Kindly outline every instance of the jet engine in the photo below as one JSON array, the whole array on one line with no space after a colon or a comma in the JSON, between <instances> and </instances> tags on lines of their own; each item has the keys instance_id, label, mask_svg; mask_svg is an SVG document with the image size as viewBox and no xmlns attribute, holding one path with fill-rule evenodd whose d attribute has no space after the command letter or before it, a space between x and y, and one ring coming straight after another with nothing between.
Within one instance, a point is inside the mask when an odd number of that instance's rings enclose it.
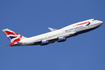
<instances>
[{"instance_id":1,"label":"jet engine","mask_svg":"<svg viewBox=\"0 0 105 70\"><path fill-rule=\"evenodd\" d=\"M66 39L65 37L58 37L58 42L62 42L67 40Z\"/></svg>"},{"instance_id":2,"label":"jet engine","mask_svg":"<svg viewBox=\"0 0 105 70\"><path fill-rule=\"evenodd\" d=\"M47 40L42 40L41 45L45 45L49 44L49 41Z\"/></svg>"}]
</instances>

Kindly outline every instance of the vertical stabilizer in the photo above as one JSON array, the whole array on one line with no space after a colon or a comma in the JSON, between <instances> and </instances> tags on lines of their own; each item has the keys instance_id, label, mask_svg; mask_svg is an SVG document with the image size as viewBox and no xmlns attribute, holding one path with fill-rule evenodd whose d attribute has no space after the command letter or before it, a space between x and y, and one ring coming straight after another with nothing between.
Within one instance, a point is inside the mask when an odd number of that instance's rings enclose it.
<instances>
[{"instance_id":1,"label":"vertical stabilizer","mask_svg":"<svg viewBox=\"0 0 105 70\"><path fill-rule=\"evenodd\" d=\"M7 37L8 37L11 42L19 42L20 40L25 38L25 37L9 29L4 29L2 30Z\"/></svg>"}]
</instances>

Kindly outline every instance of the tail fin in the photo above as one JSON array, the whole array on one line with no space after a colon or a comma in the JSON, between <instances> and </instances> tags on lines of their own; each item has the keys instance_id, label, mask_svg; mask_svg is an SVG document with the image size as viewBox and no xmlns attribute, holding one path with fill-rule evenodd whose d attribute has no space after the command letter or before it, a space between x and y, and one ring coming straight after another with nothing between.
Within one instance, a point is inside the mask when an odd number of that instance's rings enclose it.
<instances>
[{"instance_id":1,"label":"tail fin","mask_svg":"<svg viewBox=\"0 0 105 70\"><path fill-rule=\"evenodd\" d=\"M7 37L8 37L11 42L19 42L20 40L25 38L25 37L9 29L4 29L2 30Z\"/></svg>"}]
</instances>

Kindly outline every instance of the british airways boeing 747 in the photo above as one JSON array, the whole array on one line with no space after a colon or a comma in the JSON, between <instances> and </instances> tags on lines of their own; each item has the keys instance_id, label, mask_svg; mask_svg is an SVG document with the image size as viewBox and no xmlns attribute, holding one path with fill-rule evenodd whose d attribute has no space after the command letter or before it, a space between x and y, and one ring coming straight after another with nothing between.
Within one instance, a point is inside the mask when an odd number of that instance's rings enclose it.
<instances>
[{"instance_id":1,"label":"british airways boeing 747","mask_svg":"<svg viewBox=\"0 0 105 70\"><path fill-rule=\"evenodd\" d=\"M54 41L61 42L66 41L67 38L78 35L79 34L87 32L97 28L103 24L103 22L99 20L92 19L88 19L90 20L87 20L76 23L70 25L60 29L54 29L49 27L49 29L52 31L50 32L39 35L27 38L9 29L4 29L2 30L6 36L10 39L11 43L8 45L13 46L19 46L34 45L46 45L52 43L56 42Z\"/></svg>"}]
</instances>

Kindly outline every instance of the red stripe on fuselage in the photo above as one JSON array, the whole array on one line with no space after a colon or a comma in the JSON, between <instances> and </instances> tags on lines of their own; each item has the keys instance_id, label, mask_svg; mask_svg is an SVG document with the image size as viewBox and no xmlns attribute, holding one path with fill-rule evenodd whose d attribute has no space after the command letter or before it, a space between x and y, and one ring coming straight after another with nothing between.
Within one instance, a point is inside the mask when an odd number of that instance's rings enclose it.
<instances>
[{"instance_id":1,"label":"red stripe on fuselage","mask_svg":"<svg viewBox=\"0 0 105 70\"><path fill-rule=\"evenodd\" d=\"M84 22L76 25L81 25L85 24L90 23L89 21L88 22Z\"/></svg>"}]
</instances>

